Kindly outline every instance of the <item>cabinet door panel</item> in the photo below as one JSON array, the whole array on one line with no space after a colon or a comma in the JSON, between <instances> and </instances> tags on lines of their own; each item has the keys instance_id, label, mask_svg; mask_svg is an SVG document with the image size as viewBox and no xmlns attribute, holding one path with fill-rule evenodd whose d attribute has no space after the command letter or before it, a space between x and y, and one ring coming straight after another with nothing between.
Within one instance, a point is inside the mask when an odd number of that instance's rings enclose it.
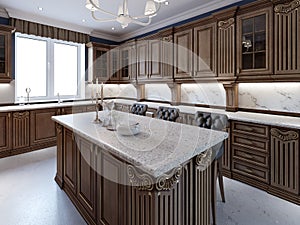
<instances>
[{"instance_id":1,"label":"cabinet door panel","mask_svg":"<svg viewBox=\"0 0 300 225\"><path fill-rule=\"evenodd\" d=\"M71 130L64 129L64 177L65 183L71 191L75 194L76 192L76 144L75 139L73 134Z\"/></svg>"},{"instance_id":2,"label":"cabinet door panel","mask_svg":"<svg viewBox=\"0 0 300 225\"><path fill-rule=\"evenodd\" d=\"M237 75L267 75L272 73L273 69L273 56L272 52L273 50L272 45L273 41L272 32L273 34L273 29L272 8L267 8L259 9L255 8L252 12L237 16Z\"/></svg>"},{"instance_id":3,"label":"cabinet door panel","mask_svg":"<svg viewBox=\"0 0 300 225\"><path fill-rule=\"evenodd\" d=\"M271 185L280 189L286 191L296 194L299 194L299 180L300 182L299 173L299 131L293 130L288 130L280 128L272 128L271 131Z\"/></svg>"},{"instance_id":4,"label":"cabinet door panel","mask_svg":"<svg viewBox=\"0 0 300 225\"><path fill-rule=\"evenodd\" d=\"M11 113L0 113L0 152L2 152L7 151L11 149L11 134L12 136L11 129Z\"/></svg>"},{"instance_id":5,"label":"cabinet door panel","mask_svg":"<svg viewBox=\"0 0 300 225\"><path fill-rule=\"evenodd\" d=\"M37 110L31 111L30 116L30 137L31 135L30 145L47 143L51 141L53 141L52 142L56 140L56 132L55 123L56 122L52 121L51 117L56 115L57 111L57 109L48 109L44 110Z\"/></svg>"},{"instance_id":6,"label":"cabinet door panel","mask_svg":"<svg viewBox=\"0 0 300 225\"><path fill-rule=\"evenodd\" d=\"M203 77L208 76L216 76L216 44L216 40L215 36L216 28L215 24L209 24L211 25L201 26L194 29L194 69L195 76L199 76Z\"/></svg>"},{"instance_id":7,"label":"cabinet door panel","mask_svg":"<svg viewBox=\"0 0 300 225\"><path fill-rule=\"evenodd\" d=\"M161 78L162 76L162 44L161 40L156 40L154 41L149 41L149 76L152 77L157 77Z\"/></svg>"},{"instance_id":8,"label":"cabinet door panel","mask_svg":"<svg viewBox=\"0 0 300 225\"><path fill-rule=\"evenodd\" d=\"M93 218L95 218L96 208L95 210L96 188L96 172L94 171L95 167L95 156L93 147L94 147L91 143L81 138L77 137L76 141L77 145L77 160L78 158L77 167L78 171L77 172L78 175L77 180L77 195L80 202Z\"/></svg>"},{"instance_id":9,"label":"cabinet door panel","mask_svg":"<svg viewBox=\"0 0 300 225\"><path fill-rule=\"evenodd\" d=\"M275 59L275 74L292 74L296 73L299 77L300 69L300 46L299 42L300 32L299 26L300 22L300 13L299 6L288 11L289 12L280 7L283 5L278 5L274 7L274 11L275 15L274 20L275 26L274 24L275 55L274 53ZM292 6L293 2L289 5Z\"/></svg>"},{"instance_id":10,"label":"cabinet door panel","mask_svg":"<svg viewBox=\"0 0 300 225\"><path fill-rule=\"evenodd\" d=\"M192 31L191 29L186 31L180 32L174 34L174 41L175 47L174 45L175 51L175 78L177 78L191 76L192 68Z\"/></svg>"},{"instance_id":11,"label":"cabinet door panel","mask_svg":"<svg viewBox=\"0 0 300 225\"><path fill-rule=\"evenodd\" d=\"M126 170L122 165L124 164L107 153L105 153L99 149L97 150L100 152L97 158L97 173L98 171L97 180L97 193L99 193L97 200L99 201L98 206L99 204L98 214L97 218L99 218L99 224L123 224L123 210L126 210L123 205L124 205L124 199L122 199L124 188L123 181Z\"/></svg>"},{"instance_id":12,"label":"cabinet door panel","mask_svg":"<svg viewBox=\"0 0 300 225\"><path fill-rule=\"evenodd\" d=\"M15 28L8 26L0 25L0 83L9 83L11 80L11 31Z\"/></svg>"},{"instance_id":13,"label":"cabinet door panel","mask_svg":"<svg viewBox=\"0 0 300 225\"><path fill-rule=\"evenodd\" d=\"M148 73L149 75L148 68L148 59L149 61L148 54L148 41L142 41L137 44L137 78L139 79L143 79L148 78Z\"/></svg>"},{"instance_id":14,"label":"cabinet door panel","mask_svg":"<svg viewBox=\"0 0 300 225\"><path fill-rule=\"evenodd\" d=\"M12 127L13 133L13 149L16 149L25 147L29 147L30 142L29 137L30 136L29 131L30 133L29 126L29 112L27 111L23 111L25 112L17 112L13 113L13 122L12 120L13 129Z\"/></svg>"}]
</instances>

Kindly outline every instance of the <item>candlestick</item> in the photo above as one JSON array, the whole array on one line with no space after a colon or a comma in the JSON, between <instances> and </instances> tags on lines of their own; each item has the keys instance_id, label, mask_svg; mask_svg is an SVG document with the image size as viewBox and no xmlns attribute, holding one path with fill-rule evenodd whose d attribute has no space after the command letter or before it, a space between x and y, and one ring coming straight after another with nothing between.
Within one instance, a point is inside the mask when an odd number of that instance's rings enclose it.
<instances>
[{"instance_id":1,"label":"candlestick","mask_svg":"<svg viewBox=\"0 0 300 225\"><path fill-rule=\"evenodd\" d=\"M101 84L101 105L103 102L103 96L104 98L103 93L104 95L103 90L103 81Z\"/></svg>"},{"instance_id":2,"label":"candlestick","mask_svg":"<svg viewBox=\"0 0 300 225\"><path fill-rule=\"evenodd\" d=\"M98 79L98 78L96 78L96 94L99 94Z\"/></svg>"}]
</instances>

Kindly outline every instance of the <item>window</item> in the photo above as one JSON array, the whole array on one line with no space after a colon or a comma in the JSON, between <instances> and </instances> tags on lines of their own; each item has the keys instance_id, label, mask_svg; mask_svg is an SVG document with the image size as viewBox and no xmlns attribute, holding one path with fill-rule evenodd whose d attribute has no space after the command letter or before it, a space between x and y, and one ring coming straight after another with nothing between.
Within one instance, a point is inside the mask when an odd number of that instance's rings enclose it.
<instances>
[{"instance_id":1,"label":"window","mask_svg":"<svg viewBox=\"0 0 300 225\"><path fill-rule=\"evenodd\" d=\"M15 97L15 101L18 102L21 96L27 96L25 89L30 87L30 101L51 100L57 100L58 93L61 99L67 99L84 98L84 73L85 57L84 44L79 44L71 42L62 41L17 33L16 36L16 58Z\"/></svg>"}]
</instances>

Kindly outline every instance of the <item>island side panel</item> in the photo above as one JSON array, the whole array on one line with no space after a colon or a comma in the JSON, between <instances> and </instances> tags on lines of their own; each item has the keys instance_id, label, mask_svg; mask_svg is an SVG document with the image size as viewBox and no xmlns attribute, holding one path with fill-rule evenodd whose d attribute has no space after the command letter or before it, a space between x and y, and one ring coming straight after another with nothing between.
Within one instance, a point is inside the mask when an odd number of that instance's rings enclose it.
<instances>
[{"instance_id":1,"label":"island side panel","mask_svg":"<svg viewBox=\"0 0 300 225\"><path fill-rule=\"evenodd\" d=\"M57 154L59 165L55 180L64 190L77 208L88 224L123 225L179 225L183 224L204 225L210 224L210 167L206 167L201 164L202 157L195 157L187 162L183 165L158 178L154 178L136 169L135 175L143 178L144 175L155 181L147 185L143 182L138 184L139 178L132 183L132 173L128 173L128 168L136 168L81 137L77 137L71 130L61 127L61 132L57 132L58 138L58 154ZM208 160L204 160L206 166Z\"/></svg>"}]
</instances>

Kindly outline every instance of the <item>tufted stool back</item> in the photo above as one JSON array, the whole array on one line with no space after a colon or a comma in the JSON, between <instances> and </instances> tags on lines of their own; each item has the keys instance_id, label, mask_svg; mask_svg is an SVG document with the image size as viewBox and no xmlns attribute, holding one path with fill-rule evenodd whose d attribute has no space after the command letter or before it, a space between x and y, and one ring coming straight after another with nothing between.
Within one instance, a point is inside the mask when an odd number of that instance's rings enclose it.
<instances>
[{"instance_id":1,"label":"tufted stool back","mask_svg":"<svg viewBox=\"0 0 300 225\"><path fill-rule=\"evenodd\" d=\"M148 105L139 103L134 103L131 107L130 112L134 114L139 115L145 116L146 114L147 108L148 110Z\"/></svg>"},{"instance_id":2,"label":"tufted stool back","mask_svg":"<svg viewBox=\"0 0 300 225\"><path fill-rule=\"evenodd\" d=\"M157 109L156 116L159 119L167 120L170 121L175 122L176 120L179 116L179 109L170 107L168 107L161 106Z\"/></svg>"},{"instance_id":3,"label":"tufted stool back","mask_svg":"<svg viewBox=\"0 0 300 225\"><path fill-rule=\"evenodd\" d=\"M201 112L197 111L195 115L195 122L197 126L209 129L217 130L221 131L225 129L228 125L228 117L225 115L221 114L209 113Z\"/></svg>"}]
</instances>

